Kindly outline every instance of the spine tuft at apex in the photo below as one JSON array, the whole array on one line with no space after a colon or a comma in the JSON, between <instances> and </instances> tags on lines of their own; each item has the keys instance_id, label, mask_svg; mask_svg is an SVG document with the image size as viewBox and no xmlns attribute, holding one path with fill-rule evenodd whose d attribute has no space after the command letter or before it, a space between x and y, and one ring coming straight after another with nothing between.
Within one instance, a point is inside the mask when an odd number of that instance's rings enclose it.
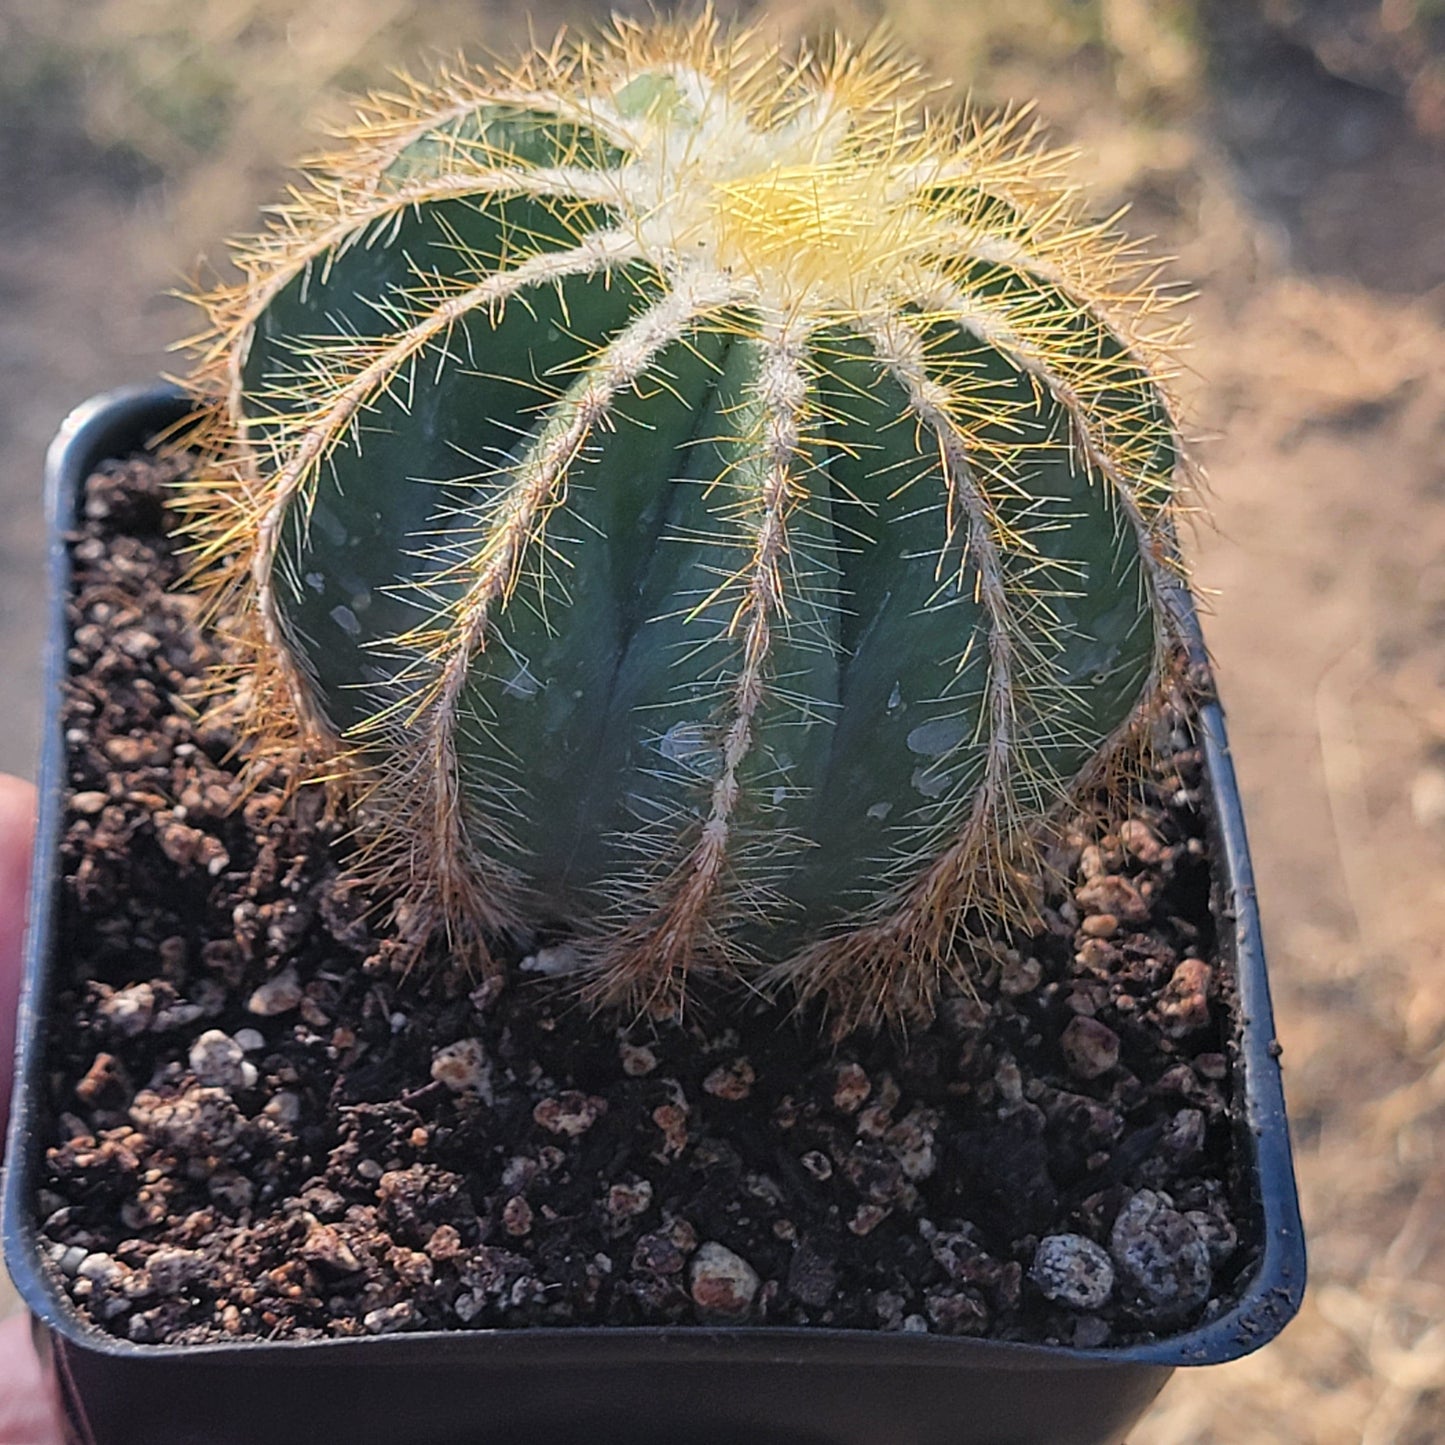
<instances>
[{"instance_id":1,"label":"spine tuft at apex","mask_svg":"<svg viewBox=\"0 0 1445 1445\"><path fill-rule=\"evenodd\" d=\"M212 614L246 649L241 699L252 761L347 782L360 820L357 864L414 954L436 936L482 970L506 930L560 926L574 939L592 1003L673 1015L699 969L746 976L826 1000L838 1030L929 1017L949 980L967 985L978 938L1030 916L1044 832L1088 786L1126 767L1176 654L1174 511L1185 468L1168 390L1173 301L1112 227L1088 220L1068 181L1068 159L1042 149L1026 120L931 112L917 70L883 41L783 59L707 14L689 24L615 25L602 41L559 45L506 72L459 71L376 100L339 155L318 164L238 257L243 281L199 298L209 314L194 383L206 404L201 467L179 503Z\"/></svg>"}]
</instances>

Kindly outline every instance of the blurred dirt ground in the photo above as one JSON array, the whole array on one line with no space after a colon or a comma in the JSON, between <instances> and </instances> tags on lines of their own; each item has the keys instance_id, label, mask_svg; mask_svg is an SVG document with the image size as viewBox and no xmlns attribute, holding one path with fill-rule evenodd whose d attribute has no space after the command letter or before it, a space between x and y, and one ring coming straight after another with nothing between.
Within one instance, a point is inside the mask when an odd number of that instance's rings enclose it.
<instances>
[{"instance_id":1,"label":"blurred dirt ground","mask_svg":"<svg viewBox=\"0 0 1445 1445\"><path fill-rule=\"evenodd\" d=\"M1198 293L1186 388L1212 486L1195 556L1251 821L1312 1255L1312 1286L1302 1317L1269 1349L1236 1365L1177 1375L1131 1445L1430 1445L1445 1438L1445 791L1445 198L1445 3L1429 0L773 0L766 21L788 34L890 21L939 76L987 105L1033 97L1055 136L1075 142L1101 209L1131 203L1131 231L1154 235ZM252 225L257 205L277 192L283 161L316 147L315 117L344 117L343 96L432 55L509 49L595 7L558 0L515 9L459 0L0 0L0 650L9 670L0 698L0 767L31 773L37 739L42 535L39 482L43 446L68 406L99 389L153 377L191 318L167 293L202 259L222 267L221 236Z\"/></svg>"}]
</instances>

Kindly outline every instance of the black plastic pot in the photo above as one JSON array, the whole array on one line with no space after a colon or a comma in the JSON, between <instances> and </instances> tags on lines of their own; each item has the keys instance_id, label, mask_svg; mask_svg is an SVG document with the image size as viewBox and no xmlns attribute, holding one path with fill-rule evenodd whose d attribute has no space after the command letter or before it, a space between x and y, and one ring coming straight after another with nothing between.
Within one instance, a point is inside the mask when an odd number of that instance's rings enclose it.
<instances>
[{"instance_id":1,"label":"black plastic pot","mask_svg":"<svg viewBox=\"0 0 1445 1445\"><path fill-rule=\"evenodd\" d=\"M571 1445L650 1445L1114 1445L1143 1413L1176 1366L1211 1365L1245 1355L1271 1339L1295 1313L1304 1287L1305 1261L1254 888L1235 778L1218 705L1206 705L1201 717L1218 839L1216 901L1222 943L1237 968L1239 1007L1232 1079L1243 1092L1238 1149L1251 1166L1260 1257L1256 1276L1235 1306L1195 1329L1156 1343L1095 1351L930 1336L799 1328L557 1329L410 1334L328 1341L169 1347L132 1345L88 1327L46 1271L38 1249L34 1183L48 1125L45 1046L52 979L70 975L72 964L53 953L65 768L57 715L66 654L67 531L78 491L99 461L135 450L186 413L180 393L158 389L115 392L83 405L66 421L48 456L52 612L47 684L52 720L42 754L40 819L4 1209L6 1262L35 1319L36 1340L76 1439L96 1445L286 1445L319 1440L417 1445Z\"/></svg>"}]
</instances>

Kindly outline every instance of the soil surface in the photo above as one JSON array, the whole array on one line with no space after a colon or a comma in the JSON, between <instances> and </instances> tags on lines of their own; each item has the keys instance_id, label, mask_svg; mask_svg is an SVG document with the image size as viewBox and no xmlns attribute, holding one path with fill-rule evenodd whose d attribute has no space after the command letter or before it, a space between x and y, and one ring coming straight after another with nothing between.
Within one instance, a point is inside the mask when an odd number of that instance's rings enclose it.
<instances>
[{"instance_id":1,"label":"soil surface","mask_svg":"<svg viewBox=\"0 0 1445 1445\"><path fill-rule=\"evenodd\" d=\"M428 1328L715 1323L809 1324L1112 1345L1188 1326L1220 1308L1250 1273L1252 1205L1238 1196L1229 1092L1230 981L1215 961L1199 756L1180 715L1161 723L1158 767L1129 800L1127 820L1074 831L1057 850L1062 883L1038 936L1021 939L982 975L977 997L951 996L934 1025L906 1041L862 1035L828 1046L818 1020L732 994L705 995L684 1024L626 1028L584 1015L565 976L566 943L517 946L506 979L479 984L438 957L400 977L388 938L345 877L346 831L310 792L283 806L279 780L243 796L229 732L197 711L198 684L215 656L176 577L161 499L178 466L137 459L91 478L72 545L71 666L65 717L70 787L59 957L72 961L49 1027L53 1122L38 1198L45 1252L68 1294L93 1323L138 1343L333 1336Z\"/></svg>"}]
</instances>

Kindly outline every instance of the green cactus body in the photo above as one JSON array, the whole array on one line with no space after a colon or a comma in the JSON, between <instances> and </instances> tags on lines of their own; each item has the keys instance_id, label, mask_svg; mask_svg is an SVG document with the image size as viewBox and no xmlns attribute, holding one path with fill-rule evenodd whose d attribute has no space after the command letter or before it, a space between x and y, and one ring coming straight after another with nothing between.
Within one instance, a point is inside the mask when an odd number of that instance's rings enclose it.
<instances>
[{"instance_id":1,"label":"green cactus body","mask_svg":"<svg viewBox=\"0 0 1445 1445\"><path fill-rule=\"evenodd\" d=\"M444 926L463 947L512 922L566 924L591 964L594 996L676 1008L689 968L768 966L831 998L848 1023L929 1010L941 977L964 966L953 944L959 924L1016 907L1015 865L1039 825L1113 754L1157 682L1168 645L1169 509L1176 463L1172 423L1137 334L1103 318L1121 268L1104 232L1080 224L1014 129L928 120L898 96L913 76L873 50L769 79L708 19L653 35L625 28L603 49L414 98L248 255L249 284L214 301L229 430L194 525L213 555L233 558L229 585L312 750L344 754L365 784L368 855L417 940Z\"/></svg>"}]
</instances>

